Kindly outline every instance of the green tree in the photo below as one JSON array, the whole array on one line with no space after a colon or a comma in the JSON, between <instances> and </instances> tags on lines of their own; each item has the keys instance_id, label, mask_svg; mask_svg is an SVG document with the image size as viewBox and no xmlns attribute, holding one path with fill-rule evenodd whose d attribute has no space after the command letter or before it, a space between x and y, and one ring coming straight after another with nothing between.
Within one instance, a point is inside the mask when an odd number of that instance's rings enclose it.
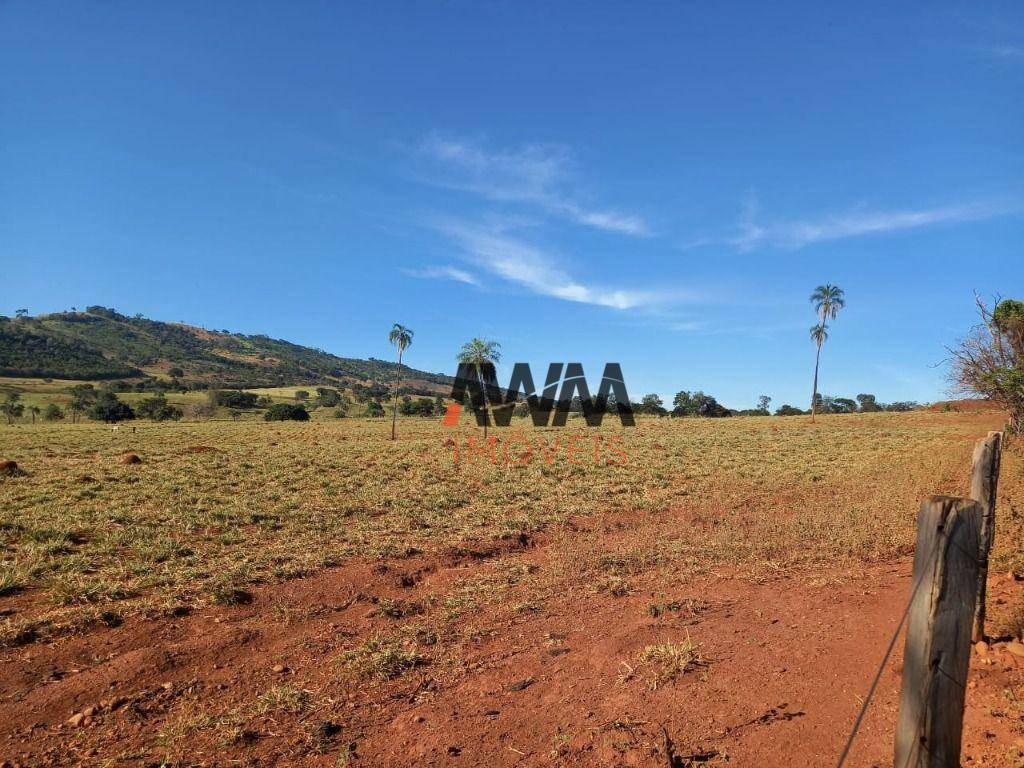
<instances>
[{"instance_id":1,"label":"green tree","mask_svg":"<svg viewBox=\"0 0 1024 768\"><path fill-rule=\"evenodd\" d=\"M394 394L391 439L396 440L396 426L398 407L398 401L401 377L402 360L404 351L411 345L414 331L396 322L388 335L389 343L396 347L398 353Z\"/></svg>"},{"instance_id":2,"label":"green tree","mask_svg":"<svg viewBox=\"0 0 1024 768\"><path fill-rule=\"evenodd\" d=\"M34 404L27 407L28 412L31 414L31 423L35 423L36 416L40 414L42 409L38 405L34 405Z\"/></svg>"},{"instance_id":3,"label":"green tree","mask_svg":"<svg viewBox=\"0 0 1024 768\"><path fill-rule=\"evenodd\" d=\"M49 403L43 412L43 418L47 421L53 421L62 420L64 417L64 412L56 403Z\"/></svg>"},{"instance_id":4,"label":"green tree","mask_svg":"<svg viewBox=\"0 0 1024 768\"><path fill-rule=\"evenodd\" d=\"M408 395L403 395L401 399L401 404L399 407L399 412L404 416L410 416L415 415L416 411L412 398Z\"/></svg>"},{"instance_id":5,"label":"green tree","mask_svg":"<svg viewBox=\"0 0 1024 768\"><path fill-rule=\"evenodd\" d=\"M376 400L370 400L367 404L365 413L367 417L375 418L384 417L384 409L381 403Z\"/></svg>"},{"instance_id":6,"label":"green tree","mask_svg":"<svg viewBox=\"0 0 1024 768\"><path fill-rule=\"evenodd\" d=\"M982 322L955 349L951 349L952 361L951 379L958 390L964 393L977 395L990 399L1009 412L1008 430L1015 432L1024 431L1024 302L1009 299L999 302L991 312L982 300L976 299ZM887 409L897 405L892 403Z\"/></svg>"},{"instance_id":7,"label":"green tree","mask_svg":"<svg viewBox=\"0 0 1024 768\"><path fill-rule=\"evenodd\" d=\"M164 395L160 394L153 397L147 398L141 401L138 406L138 416L148 418L154 421L177 420L181 419L183 415L183 411L179 408L169 403Z\"/></svg>"},{"instance_id":8,"label":"green tree","mask_svg":"<svg viewBox=\"0 0 1024 768\"><path fill-rule=\"evenodd\" d=\"M875 394L857 394L856 399L859 404L859 410L864 413L880 411L884 409L877 403Z\"/></svg>"},{"instance_id":9,"label":"green tree","mask_svg":"<svg viewBox=\"0 0 1024 768\"><path fill-rule=\"evenodd\" d=\"M494 370L501 357L499 342L486 340L477 337L463 345L457 357L457 361L462 364L475 366L475 372L482 390L486 393L487 385L487 380L493 377ZM483 402L484 416L484 437L487 437L488 413L486 395Z\"/></svg>"},{"instance_id":10,"label":"green tree","mask_svg":"<svg viewBox=\"0 0 1024 768\"><path fill-rule=\"evenodd\" d=\"M642 399L640 407L641 412L645 413L661 415L666 412L663 404L663 400L656 394L646 394Z\"/></svg>"},{"instance_id":11,"label":"green tree","mask_svg":"<svg viewBox=\"0 0 1024 768\"><path fill-rule=\"evenodd\" d=\"M783 404L775 413L776 416L784 416L805 415L807 412L787 404Z\"/></svg>"},{"instance_id":12,"label":"green tree","mask_svg":"<svg viewBox=\"0 0 1024 768\"><path fill-rule=\"evenodd\" d=\"M810 329L810 337L812 342L816 343L817 348L813 390L812 395L811 410L812 422L814 421L815 415L821 403L821 398L817 390L820 357L820 353L822 345L828 338L828 329L827 325L823 323L818 323Z\"/></svg>"},{"instance_id":13,"label":"green tree","mask_svg":"<svg viewBox=\"0 0 1024 768\"><path fill-rule=\"evenodd\" d=\"M126 403L120 401L114 393L109 391L103 391L99 395L89 409L89 418L107 423L114 423L135 418L135 414L132 408Z\"/></svg>"},{"instance_id":14,"label":"green tree","mask_svg":"<svg viewBox=\"0 0 1024 768\"><path fill-rule=\"evenodd\" d=\"M766 416L770 413L770 405L772 398L766 395L761 395L758 400L758 410L763 411Z\"/></svg>"},{"instance_id":15,"label":"green tree","mask_svg":"<svg viewBox=\"0 0 1024 768\"><path fill-rule=\"evenodd\" d=\"M681 391L674 396L672 416L681 416L723 417L731 415L730 411L719 404L715 398L700 391L691 392ZM659 408L653 412L661 412L660 399L658 403ZM648 406L645 401L644 406Z\"/></svg>"},{"instance_id":16,"label":"green tree","mask_svg":"<svg viewBox=\"0 0 1024 768\"><path fill-rule=\"evenodd\" d=\"M819 321L811 330L810 335L817 348L811 408L812 423L815 417L818 380L821 348L823 343L828 337L828 333L826 321L837 317L839 310L845 306L844 292L840 287L829 284L825 284L817 287L810 297L810 301L814 305Z\"/></svg>"},{"instance_id":17,"label":"green tree","mask_svg":"<svg viewBox=\"0 0 1024 768\"><path fill-rule=\"evenodd\" d=\"M321 388L317 388L317 399L320 405L324 407L336 407L340 402L340 395L336 389L320 387Z\"/></svg>"},{"instance_id":18,"label":"green tree","mask_svg":"<svg viewBox=\"0 0 1024 768\"><path fill-rule=\"evenodd\" d=\"M80 415L88 410L95 401L98 394L92 384L81 384L72 386L69 390L71 397L69 408L72 414L72 421L76 424Z\"/></svg>"},{"instance_id":19,"label":"green tree","mask_svg":"<svg viewBox=\"0 0 1024 768\"><path fill-rule=\"evenodd\" d=\"M24 405L19 402L21 397L18 392L10 392L7 397L4 403L0 405L0 412L4 413L7 418L8 425L12 425L15 419L21 417L24 411Z\"/></svg>"},{"instance_id":20,"label":"green tree","mask_svg":"<svg viewBox=\"0 0 1024 768\"><path fill-rule=\"evenodd\" d=\"M289 420L304 421L308 421L310 417L308 411L300 405L288 403L279 403L272 406L265 412L264 417L265 421L284 421Z\"/></svg>"},{"instance_id":21,"label":"green tree","mask_svg":"<svg viewBox=\"0 0 1024 768\"><path fill-rule=\"evenodd\" d=\"M232 408L243 409L256 408L259 399L255 393L236 390L213 390L208 397L214 406L220 406Z\"/></svg>"}]
</instances>

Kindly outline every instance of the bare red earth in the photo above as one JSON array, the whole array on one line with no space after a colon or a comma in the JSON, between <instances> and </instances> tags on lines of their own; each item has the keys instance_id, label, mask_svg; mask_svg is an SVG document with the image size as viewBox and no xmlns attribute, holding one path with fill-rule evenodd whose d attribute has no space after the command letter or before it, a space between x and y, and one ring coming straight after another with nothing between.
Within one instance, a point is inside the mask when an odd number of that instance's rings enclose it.
<instances>
[{"instance_id":1,"label":"bare red earth","mask_svg":"<svg viewBox=\"0 0 1024 768\"><path fill-rule=\"evenodd\" d=\"M439 638L436 657L390 681L353 681L339 665L339 654L378 632L393 632L415 618L389 618L376 609L380 599L423 600L501 559L544 569L547 548L511 545L503 550L482 552L470 549L379 564L352 563L300 581L258 589L251 605L204 609L179 619L134 619L117 628L5 650L0 657L0 753L9 765L132 765L593 766L833 766L907 598L910 560L825 579L791 575L759 584L726 573L667 581L664 576L638 577L625 597L581 589L550 597L538 613L485 608L454 622L463 631L454 642ZM1024 727L1024 662L996 642L987 657L972 656L963 753L966 766L1016 766ZM903 642L889 664L847 765L889 767ZM698 643L705 664L658 688L622 676L643 646L688 638ZM246 710L264 691L285 683L310 691L316 705L298 713ZM1024 584L1000 573L990 579L990 598L997 610L1022 603ZM246 711L241 730L224 740L214 718L234 711ZM652 615L651 607L674 602L685 607ZM65 721L84 711L77 727Z\"/></svg>"}]
</instances>

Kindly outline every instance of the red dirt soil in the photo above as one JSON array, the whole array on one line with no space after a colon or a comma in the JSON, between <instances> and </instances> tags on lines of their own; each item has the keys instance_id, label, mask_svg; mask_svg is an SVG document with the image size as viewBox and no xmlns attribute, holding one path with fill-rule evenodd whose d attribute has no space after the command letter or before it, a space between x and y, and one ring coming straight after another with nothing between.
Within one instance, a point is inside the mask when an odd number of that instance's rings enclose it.
<instances>
[{"instance_id":1,"label":"red dirt soil","mask_svg":"<svg viewBox=\"0 0 1024 768\"><path fill-rule=\"evenodd\" d=\"M377 633L392 633L417 618L389 618L376 609L381 598L419 602L500 561L540 569L547 567L547 546L523 541L493 552L465 550L375 564L352 562L309 578L256 590L251 604L211 608L181 618L131 619L120 627L6 650L0 656L0 755L9 765L493 766L834 766L908 595L910 559L819 579L794 574L758 584L729 572L672 580L654 574L630 579L633 589L624 597L583 589L553 596L539 613L487 607L455 620L462 631L450 647L439 641L436 658L390 681L351 681L337 661L342 652ZM986 657L972 655L963 748L965 766L1015 766L1024 725L1024 662L996 643ZM888 665L847 765L890 766L903 640ZM643 679L620 679L645 645L689 639L697 643L704 665L654 689ZM215 717L247 706L273 686L287 683L309 691L318 705L305 712L249 712L231 740L218 735ZM1022 605L1024 584L1003 573L990 577L990 600L994 606ZM649 606L673 602L682 607L653 616ZM83 709L88 716L76 728L65 721ZM192 730L174 729L191 715Z\"/></svg>"}]
</instances>

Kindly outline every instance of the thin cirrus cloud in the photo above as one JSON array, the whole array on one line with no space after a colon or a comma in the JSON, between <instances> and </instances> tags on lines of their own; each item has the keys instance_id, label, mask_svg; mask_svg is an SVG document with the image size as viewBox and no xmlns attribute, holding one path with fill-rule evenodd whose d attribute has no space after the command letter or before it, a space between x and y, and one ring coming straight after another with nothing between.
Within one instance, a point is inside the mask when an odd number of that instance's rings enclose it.
<instances>
[{"instance_id":1,"label":"thin cirrus cloud","mask_svg":"<svg viewBox=\"0 0 1024 768\"><path fill-rule=\"evenodd\" d=\"M573 178L572 159L567 148L557 145L531 144L518 148L489 151L473 143L444 139L434 136L421 143L416 154L425 165L417 174L420 180L433 185L470 192L491 201L533 204L552 215L558 216L576 224L604 231L635 236L648 236L651 230L640 216L607 209L590 208L580 203L568 190Z\"/></svg>"},{"instance_id":2,"label":"thin cirrus cloud","mask_svg":"<svg viewBox=\"0 0 1024 768\"><path fill-rule=\"evenodd\" d=\"M666 300L666 296L659 292L613 288L587 284L571 275L559 265L550 253L513 235L508 225L500 223L478 224L452 220L435 222L435 229L458 246L467 260L499 279L518 285L536 294L568 301L624 310L652 306ZM449 279L458 279L452 274L448 274Z\"/></svg>"},{"instance_id":3,"label":"thin cirrus cloud","mask_svg":"<svg viewBox=\"0 0 1024 768\"><path fill-rule=\"evenodd\" d=\"M739 236L728 239L729 243L744 251L748 251L764 246L797 249L821 242L917 229L939 224L977 221L1020 212L1021 206L1017 204L986 202L913 210L871 211L859 211L812 220L796 220L763 224L759 223L756 199L747 202L741 219Z\"/></svg>"},{"instance_id":4,"label":"thin cirrus cloud","mask_svg":"<svg viewBox=\"0 0 1024 768\"><path fill-rule=\"evenodd\" d=\"M481 284L480 280L474 275L463 269L449 265L432 265L419 269L407 269L403 270L408 276L426 279L438 279L449 280L479 287Z\"/></svg>"},{"instance_id":5,"label":"thin cirrus cloud","mask_svg":"<svg viewBox=\"0 0 1024 768\"><path fill-rule=\"evenodd\" d=\"M987 57L999 60L1024 60L1024 47L1012 45L990 45L977 48L976 50Z\"/></svg>"}]
</instances>

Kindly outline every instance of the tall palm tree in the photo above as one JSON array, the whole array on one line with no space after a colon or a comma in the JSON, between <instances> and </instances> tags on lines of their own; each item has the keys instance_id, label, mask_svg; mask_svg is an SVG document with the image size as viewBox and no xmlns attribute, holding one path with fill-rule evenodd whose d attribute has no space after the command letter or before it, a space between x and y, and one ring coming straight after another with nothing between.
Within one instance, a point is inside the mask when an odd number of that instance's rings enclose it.
<instances>
[{"instance_id":1,"label":"tall palm tree","mask_svg":"<svg viewBox=\"0 0 1024 768\"><path fill-rule=\"evenodd\" d=\"M36 405L30 405L27 409L31 413L31 418L33 425L35 422L36 416L41 412L41 408Z\"/></svg>"},{"instance_id":2,"label":"tall palm tree","mask_svg":"<svg viewBox=\"0 0 1024 768\"><path fill-rule=\"evenodd\" d=\"M810 300L813 305L820 321L810 331L811 340L816 343L817 349L811 407L812 423L815 418L818 391L817 389L821 347L823 343L828 337L828 328L826 321L837 317L839 310L845 306L844 291L837 286L828 284L818 286L810 296Z\"/></svg>"},{"instance_id":3,"label":"tall palm tree","mask_svg":"<svg viewBox=\"0 0 1024 768\"><path fill-rule=\"evenodd\" d=\"M476 366L475 370L482 389L486 394L485 366L495 366L500 360L500 343L493 341L489 341L479 338L475 338L463 345L457 357L458 362L462 364L468 364ZM484 425L484 437L487 437L487 405L485 396L484 407L485 420Z\"/></svg>"},{"instance_id":4,"label":"tall palm tree","mask_svg":"<svg viewBox=\"0 0 1024 768\"><path fill-rule=\"evenodd\" d=\"M817 401L817 388L821 346L828 337L827 325L822 323L814 326L810 329L810 336L812 341L816 343L817 347L816 360L811 408L812 422L814 421Z\"/></svg>"},{"instance_id":5,"label":"tall palm tree","mask_svg":"<svg viewBox=\"0 0 1024 768\"><path fill-rule=\"evenodd\" d=\"M400 324L395 323L389 334L389 342L397 348L398 352L398 365L396 371L396 382L394 395L391 439L396 440L396 427L397 409L399 393L402 361L403 354L406 348L411 345L414 331Z\"/></svg>"}]
</instances>

